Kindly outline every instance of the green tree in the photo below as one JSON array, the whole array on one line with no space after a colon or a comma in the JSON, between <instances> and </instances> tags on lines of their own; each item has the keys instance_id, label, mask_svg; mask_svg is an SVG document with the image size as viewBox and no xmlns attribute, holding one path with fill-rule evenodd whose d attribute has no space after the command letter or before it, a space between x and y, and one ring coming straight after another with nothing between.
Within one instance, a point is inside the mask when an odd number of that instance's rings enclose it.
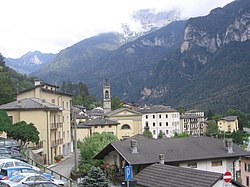
<instances>
[{"instance_id":1,"label":"green tree","mask_svg":"<svg viewBox=\"0 0 250 187\"><path fill-rule=\"evenodd\" d=\"M122 104L122 102L118 96L116 96L112 98L111 101L111 106L112 110L115 110L123 107Z\"/></svg>"},{"instance_id":2,"label":"green tree","mask_svg":"<svg viewBox=\"0 0 250 187\"><path fill-rule=\"evenodd\" d=\"M174 134L174 138L182 138L189 137L189 134L185 132L181 133L177 133L175 132Z\"/></svg>"},{"instance_id":3,"label":"green tree","mask_svg":"<svg viewBox=\"0 0 250 187\"><path fill-rule=\"evenodd\" d=\"M32 123L28 124L24 121L21 121L9 126L7 130L7 135L20 142L21 147L23 147L26 143L30 142L35 143L37 144L39 141L39 132L36 127Z\"/></svg>"},{"instance_id":4,"label":"green tree","mask_svg":"<svg viewBox=\"0 0 250 187\"><path fill-rule=\"evenodd\" d=\"M0 110L0 131L5 131L6 132L8 128L11 124L11 123L10 119L8 115L4 110Z\"/></svg>"},{"instance_id":5,"label":"green tree","mask_svg":"<svg viewBox=\"0 0 250 187\"><path fill-rule=\"evenodd\" d=\"M164 135L161 130L160 133L158 135L158 139L163 139Z\"/></svg>"},{"instance_id":6,"label":"green tree","mask_svg":"<svg viewBox=\"0 0 250 187\"><path fill-rule=\"evenodd\" d=\"M218 114L214 114L212 118L214 121L215 119L216 124L222 117L222 115Z\"/></svg>"},{"instance_id":7,"label":"green tree","mask_svg":"<svg viewBox=\"0 0 250 187\"><path fill-rule=\"evenodd\" d=\"M209 122L208 120L207 131L207 135L211 136L216 134L220 131L218 131L218 126L215 120L210 120Z\"/></svg>"},{"instance_id":8,"label":"green tree","mask_svg":"<svg viewBox=\"0 0 250 187\"><path fill-rule=\"evenodd\" d=\"M153 138L153 136L150 130L149 129L145 129L143 133L143 136L149 138Z\"/></svg>"},{"instance_id":9,"label":"green tree","mask_svg":"<svg viewBox=\"0 0 250 187\"><path fill-rule=\"evenodd\" d=\"M98 167L92 166L87 175L84 177L79 186L82 187L107 187L109 186L108 181L104 174L102 170Z\"/></svg>"},{"instance_id":10,"label":"green tree","mask_svg":"<svg viewBox=\"0 0 250 187\"><path fill-rule=\"evenodd\" d=\"M91 136L87 137L86 136L83 140L78 142L78 146L80 150L81 160L80 164L79 165L79 171L84 172L84 173L88 172L91 167L94 166L100 166L101 162L96 160L93 160L92 157L102 150L102 149L110 143L118 140L117 136L113 135L112 133L106 132L102 132L101 134L99 133L95 133Z\"/></svg>"}]
</instances>

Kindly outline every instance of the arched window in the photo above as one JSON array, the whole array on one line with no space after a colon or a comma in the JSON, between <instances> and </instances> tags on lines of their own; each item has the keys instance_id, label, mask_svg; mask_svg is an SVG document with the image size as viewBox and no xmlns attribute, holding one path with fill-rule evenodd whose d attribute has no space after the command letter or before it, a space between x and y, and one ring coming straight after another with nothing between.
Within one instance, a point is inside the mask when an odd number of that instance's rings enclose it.
<instances>
[{"instance_id":1,"label":"arched window","mask_svg":"<svg viewBox=\"0 0 250 187\"><path fill-rule=\"evenodd\" d=\"M106 89L105 94L105 98L109 98L109 93Z\"/></svg>"},{"instance_id":2,"label":"arched window","mask_svg":"<svg viewBox=\"0 0 250 187\"><path fill-rule=\"evenodd\" d=\"M130 126L128 124L124 124L121 128L122 129L130 129Z\"/></svg>"}]
</instances>

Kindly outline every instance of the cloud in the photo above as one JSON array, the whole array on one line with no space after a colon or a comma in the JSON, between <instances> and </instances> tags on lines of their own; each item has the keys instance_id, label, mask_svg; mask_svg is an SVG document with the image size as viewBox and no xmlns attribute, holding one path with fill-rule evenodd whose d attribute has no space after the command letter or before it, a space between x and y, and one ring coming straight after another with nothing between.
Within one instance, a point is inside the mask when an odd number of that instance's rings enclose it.
<instances>
[{"instance_id":1,"label":"cloud","mask_svg":"<svg viewBox=\"0 0 250 187\"><path fill-rule=\"evenodd\" d=\"M158 10L169 10L173 8L180 8L182 12L182 16L186 18L208 14L211 9L219 6L223 6L233 0L230 0L158 0L93 0L89 1L79 0L24 0L9 0L0 2L1 9L0 14L1 27L0 30L0 52L6 57L12 57L17 58L29 51L40 50L38 51L49 53L55 53L84 39L92 36L101 32L116 31L120 29L120 24L128 21L132 12L141 9L150 8L154 8Z\"/></svg>"}]
</instances>

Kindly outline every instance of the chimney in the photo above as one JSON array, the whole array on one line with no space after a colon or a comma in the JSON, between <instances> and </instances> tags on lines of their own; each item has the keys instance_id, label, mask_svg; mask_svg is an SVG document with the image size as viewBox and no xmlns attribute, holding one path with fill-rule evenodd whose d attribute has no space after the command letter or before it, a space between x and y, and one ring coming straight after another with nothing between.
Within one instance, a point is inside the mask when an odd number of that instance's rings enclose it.
<instances>
[{"instance_id":1,"label":"chimney","mask_svg":"<svg viewBox=\"0 0 250 187\"><path fill-rule=\"evenodd\" d=\"M137 146L137 141L134 139L132 139L131 142L131 152L134 153L138 153Z\"/></svg>"},{"instance_id":2,"label":"chimney","mask_svg":"<svg viewBox=\"0 0 250 187\"><path fill-rule=\"evenodd\" d=\"M224 144L225 150L229 153L233 153L233 144L232 139L224 139Z\"/></svg>"},{"instance_id":3,"label":"chimney","mask_svg":"<svg viewBox=\"0 0 250 187\"><path fill-rule=\"evenodd\" d=\"M165 157L164 154L159 154L159 162L160 164L164 164L165 160L164 161Z\"/></svg>"},{"instance_id":4,"label":"chimney","mask_svg":"<svg viewBox=\"0 0 250 187\"><path fill-rule=\"evenodd\" d=\"M35 79L34 82L34 86L37 86L41 84L41 81L39 79Z\"/></svg>"}]
</instances>

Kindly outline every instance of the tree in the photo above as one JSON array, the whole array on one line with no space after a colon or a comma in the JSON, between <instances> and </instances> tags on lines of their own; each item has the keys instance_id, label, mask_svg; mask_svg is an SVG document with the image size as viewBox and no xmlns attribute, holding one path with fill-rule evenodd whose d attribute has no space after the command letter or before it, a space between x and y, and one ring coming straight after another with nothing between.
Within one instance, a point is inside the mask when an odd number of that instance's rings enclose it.
<instances>
[{"instance_id":1,"label":"tree","mask_svg":"<svg viewBox=\"0 0 250 187\"><path fill-rule=\"evenodd\" d=\"M212 118L216 123L223 117L219 114L214 114Z\"/></svg>"},{"instance_id":2,"label":"tree","mask_svg":"<svg viewBox=\"0 0 250 187\"><path fill-rule=\"evenodd\" d=\"M21 121L9 126L7 130L7 135L20 142L21 147L23 147L26 143L30 142L35 143L37 144L39 141L39 132L36 127L32 123L28 124L24 121Z\"/></svg>"},{"instance_id":3,"label":"tree","mask_svg":"<svg viewBox=\"0 0 250 187\"><path fill-rule=\"evenodd\" d=\"M79 186L82 187L107 187L109 186L108 181L105 176L102 170L98 167L92 166L87 175L84 177Z\"/></svg>"},{"instance_id":4,"label":"tree","mask_svg":"<svg viewBox=\"0 0 250 187\"><path fill-rule=\"evenodd\" d=\"M150 130L149 129L145 129L143 133L143 136L149 138L153 138L153 136Z\"/></svg>"},{"instance_id":5,"label":"tree","mask_svg":"<svg viewBox=\"0 0 250 187\"><path fill-rule=\"evenodd\" d=\"M216 122L217 121L211 120L209 122L208 120L207 131L207 135L211 136L218 133L218 126Z\"/></svg>"},{"instance_id":6,"label":"tree","mask_svg":"<svg viewBox=\"0 0 250 187\"><path fill-rule=\"evenodd\" d=\"M161 130L160 133L158 135L158 139L163 139L164 135Z\"/></svg>"},{"instance_id":7,"label":"tree","mask_svg":"<svg viewBox=\"0 0 250 187\"><path fill-rule=\"evenodd\" d=\"M189 134L185 132L181 133L177 133L175 132L174 134L174 138L182 138L189 137Z\"/></svg>"},{"instance_id":8,"label":"tree","mask_svg":"<svg viewBox=\"0 0 250 187\"><path fill-rule=\"evenodd\" d=\"M7 113L3 110L0 110L0 131L5 131L6 133L6 131L11 124L10 118L9 118Z\"/></svg>"},{"instance_id":9,"label":"tree","mask_svg":"<svg viewBox=\"0 0 250 187\"><path fill-rule=\"evenodd\" d=\"M95 160L92 159L92 157L102 150L102 149L110 143L118 140L117 136L113 135L112 133L106 132L102 132L101 134L99 133L94 133L92 136L83 138L83 141L79 141L78 144L79 150L80 148L81 161L79 165L79 171L84 172L84 173L88 172L91 167L94 166L100 166L102 162Z\"/></svg>"},{"instance_id":10,"label":"tree","mask_svg":"<svg viewBox=\"0 0 250 187\"><path fill-rule=\"evenodd\" d=\"M111 106L112 110L115 110L123 107L122 104L122 102L118 96L116 96L112 98L111 101Z\"/></svg>"}]
</instances>

